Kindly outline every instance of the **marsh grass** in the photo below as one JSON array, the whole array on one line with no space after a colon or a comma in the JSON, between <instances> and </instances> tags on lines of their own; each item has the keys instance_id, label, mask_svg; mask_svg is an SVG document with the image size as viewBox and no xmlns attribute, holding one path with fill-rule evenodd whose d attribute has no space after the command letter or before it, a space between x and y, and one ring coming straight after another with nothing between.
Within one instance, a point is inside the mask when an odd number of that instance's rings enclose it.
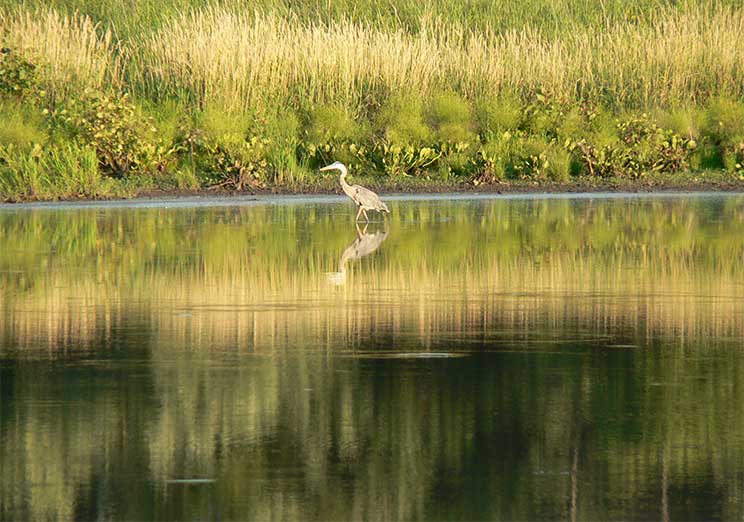
<instances>
[{"instance_id":1,"label":"marsh grass","mask_svg":"<svg viewBox=\"0 0 744 522\"><path fill-rule=\"evenodd\" d=\"M744 10L734 2L633 3L603 2L601 8L578 7L562 1L541 9L552 16L539 20L540 1L526 2L521 20L508 6L480 8L482 15L464 16L464 9L449 1L428 2L438 10L399 9L396 24L386 23L371 3L359 8L326 7L326 16L310 19L312 1L290 7L282 2L260 2L249 9L241 2L214 3L170 0L156 13L153 2L141 2L127 15L109 2L59 2L60 9L12 5L3 8L1 26L4 44L23 51L44 66L54 88L65 92L80 86L113 87L140 91L150 97L175 96L203 106L207 102L246 108L277 100L305 111L319 103L345 105L356 109L379 106L390 93L411 93L427 97L442 89L454 90L471 100L479 96L524 95L538 91L561 100L592 99L616 106L670 106L720 95L742 96L744 68L740 58L744 53ZM117 39L119 22L128 37ZM408 19L416 13L419 18L405 23L399 17Z\"/></svg>"},{"instance_id":2,"label":"marsh grass","mask_svg":"<svg viewBox=\"0 0 744 522\"><path fill-rule=\"evenodd\" d=\"M131 194L125 185L115 183L114 180L103 177L100 172L98 158L94 149L72 143L60 143L43 149L38 145L30 152L11 147L0 150L0 199L15 201L23 200L92 198L103 197L126 196Z\"/></svg>"},{"instance_id":3,"label":"marsh grass","mask_svg":"<svg viewBox=\"0 0 744 522\"><path fill-rule=\"evenodd\" d=\"M535 28L475 32L463 26L438 20L422 20L419 32L412 34L399 30L387 30L348 21L302 25L269 13L236 13L213 6L170 21L149 37L138 42L133 60L142 65L135 76L146 85L158 84L175 93L181 90L199 92L208 99L249 104L268 97L289 100L299 98L316 103L365 104L369 96L387 92L412 92L427 96L442 88L454 88L470 99L480 94L543 92L556 99L595 99L617 106L671 105L721 94L741 95L744 68L739 58L744 52L744 17L741 9L709 5L686 4L685 9L663 12L645 24L611 23L598 31L581 27L558 38L548 38Z\"/></svg>"},{"instance_id":4,"label":"marsh grass","mask_svg":"<svg viewBox=\"0 0 744 522\"><path fill-rule=\"evenodd\" d=\"M0 100L0 146L11 145L24 148L32 146L36 143L42 144L46 142L47 136L42 113L38 108L26 106L14 100Z\"/></svg>"},{"instance_id":5,"label":"marsh grass","mask_svg":"<svg viewBox=\"0 0 744 522\"><path fill-rule=\"evenodd\" d=\"M35 64L34 86L24 98L5 95L0 105L0 142L15 146L13 157L3 163L6 192L44 198L44 187L61 187L71 194L70 184L47 182L39 165L57 172L89 171L85 149L95 148L103 178L118 177L122 191L163 184L175 188L299 186L316 179L319 165L336 160L396 180L412 175L437 180L472 179L483 182L517 178L562 181L574 176L641 176L649 169L724 168L738 175L744 170L744 62L744 8L736 2L637 0L607 0L596 5L570 0L461 4L451 0L391 1L384 7L371 0L358 3L272 0L244 1L169 0L161 4L148 0L124 7L110 0L59 0L50 5L0 0L0 36L3 44ZM46 142L54 147L67 142L67 151L22 159L15 153ZM624 137L619 127L648 113L654 117L636 125L644 139ZM78 119L60 130L55 117L71 107L78 111ZM29 168L10 183L9 169ZM52 116L40 118L42 107Z\"/></svg>"},{"instance_id":6,"label":"marsh grass","mask_svg":"<svg viewBox=\"0 0 744 522\"><path fill-rule=\"evenodd\" d=\"M122 69L126 53L120 42L115 39L113 29L104 29L87 17L77 13L63 14L53 9L43 8L32 10L17 7L0 10L0 28L4 45L20 52L42 67L51 96L64 96L86 87L101 88L121 88L123 78Z\"/></svg>"}]
</instances>

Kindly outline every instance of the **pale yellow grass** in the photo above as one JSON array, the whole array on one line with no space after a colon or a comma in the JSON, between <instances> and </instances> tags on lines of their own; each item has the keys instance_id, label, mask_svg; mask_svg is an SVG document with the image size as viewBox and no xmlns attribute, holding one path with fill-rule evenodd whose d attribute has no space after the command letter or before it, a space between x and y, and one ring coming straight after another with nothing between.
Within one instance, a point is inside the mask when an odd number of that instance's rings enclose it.
<instances>
[{"instance_id":1,"label":"pale yellow grass","mask_svg":"<svg viewBox=\"0 0 744 522\"><path fill-rule=\"evenodd\" d=\"M661 12L656 21L646 25L617 24L598 32L581 27L559 39L549 39L533 28L503 33L488 32L474 33L460 26L433 21L422 21L423 31L413 35L400 31L385 31L349 22L307 26L262 13L235 13L218 7L197 11L174 20L138 44L138 77L150 85L164 85L175 92L187 88L210 100L229 101L247 106L265 98L306 100L312 102L362 102L381 93L401 92L425 95L435 88L456 88L471 96L504 91L529 92L540 90L558 98L597 97L621 105L671 104L717 94L740 94L744 80L744 67L740 58L744 55L744 9L716 8L691 6L680 12Z\"/></svg>"},{"instance_id":2,"label":"pale yellow grass","mask_svg":"<svg viewBox=\"0 0 744 522\"><path fill-rule=\"evenodd\" d=\"M257 12L240 12L216 6L194 11L173 19L154 32L148 32L124 45L117 41L112 30L102 28L81 14L63 15L53 9L2 11L1 27L3 44L22 51L44 67L55 90L68 92L79 87L122 87L143 88L149 93L194 94L202 101L247 107L268 99L306 104L325 103L365 104L393 92L425 96L435 89L455 88L470 97L503 92L529 93L541 91L559 99L592 98L621 106L668 105L724 94L741 95L744 88L744 8L687 5L684 9L660 11L653 22L609 24L601 31L581 26L561 37L548 37L536 27L502 32L489 31L475 32L461 25L429 19L421 22L422 30L415 34L349 22L310 25L276 15Z\"/></svg>"},{"instance_id":3,"label":"pale yellow grass","mask_svg":"<svg viewBox=\"0 0 744 522\"><path fill-rule=\"evenodd\" d=\"M21 9L0 12L0 32L3 44L20 53L42 67L42 72L46 77L55 93L71 92L82 87L101 88L105 86L119 87L122 80L122 50L110 29L104 31L88 17L79 14L65 15L53 9L29 11Z\"/></svg>"}]
</instances>

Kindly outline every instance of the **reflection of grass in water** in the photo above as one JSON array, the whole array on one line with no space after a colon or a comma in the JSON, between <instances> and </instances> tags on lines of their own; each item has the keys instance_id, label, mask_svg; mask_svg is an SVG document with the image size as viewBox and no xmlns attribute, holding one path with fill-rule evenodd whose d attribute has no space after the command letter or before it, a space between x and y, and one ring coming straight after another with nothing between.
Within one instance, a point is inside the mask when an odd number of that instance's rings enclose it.
<instances>
[{"instance_id":1,"label":"reflection of grass in water","mask_svg":"<svg viewBox=\"0 0 744 522\"><path fill-rule=\"evenodd\" d=\"M741 305L734 298L743 278L744 218L738 197L707 203L703 200L606 203L559 201L527 201L473 206L468 204L404 205L397 212L402 221L415 224L395 228L378 253L350 267L348 288L331 290L322 274L336 267L340 255L356 235L338 233L339 222L321 206L308 212L301 207L167 211L111 212L105 219L93 218L94 212L4 214L0 271L31 267L26 276L4 275L4 318L26 343L46 337L53 347L63 340L93 341L97 330L109 328L137 303L157 334L224 346L241 339L256 350L311 341L320 346L330 338L344 346L374 324L390 325L395 335L413 336L428 346L439 332L502 329L527 332L541 326L557 328L568 323L610 329L623 327L698 336L744 332ZM720 212L720 221L705 220L703 213ZM193 313L188 319L178 314L184 310Z\"/></svg>"},{"instance_id":2,"label":"reflection of grass in water","mask_svg":"<svg viewBox=\"0 0 744 522\"><path fill-rule=\"evenodd\" d=\"M580 512L592 519L606 519L609 506L597 499L621 498L630 505L648 500L647 494L658 486L661 457L666 462L670 484L684 484L690 477L705 476L709 465L716 470L711 480L722 496L729 519L741 519L742 510L735 480L743 449L735 434L741 432L744 416L734 414L742 403L735 381L742 359L704 361L693 353L666 356L658 350L639 350L606 357L540 356L501 359L503 367L485 366L471 358L424 363L421 374L406 373L409 363L306 356L239 358L240 364L214 365L215 354L186 350L179 344L162 344L148 362L150 378L88 390L66 409L25 410L42 401L11 401L1 446L4 508L34 514L26 519L68 514L77 489L84 496L104 458L109 472L119 472L122 480L151 478L157 500L152 509L180 509L176 490L165 481L181 477L216 477L213 490L227 518L269 519L289 512L307 519L307 509L323 499L323 508L343 519L390 518L426 518L428 503L440 484L453 480L466 492L481 490L463 485L479 461L477 479L494 487L489 503L517 519L537 497L563 507L575 448L579 448ZM17 397L46 397L65 384L31 367L18 366L13 386ZM504 445L503 453L475 444L485 440ZM528 478L543 470L555 472L549 481ZM251 510L252 516L227 516L237 506ZM385 379L380 380L368 365L384 365ZM293 476L279 488L269 487L286 472ZM513 472L523 479L518 488L508 487ZM106 503L116 501L116 493L106 489ZM165 513L132 518L168 518ZM23 496L35 487L45 494ZM38 488L42 476L52 487ZM659 381L677 386L652 386ZM624 367L628 377L616 375ZM151 491L138 491L148 499Z\"/></svg>"},{"instance_id":3,"label":"reflection of grass in water","mask_svg":"<svg viewBox=\"0 0 744 522\"><path fill-rule=\"evenodd\" d=\"M251 496L254 518L302 517L311 499L327 498L338 518L425 518L424 500L436 490L441 473L465 478L480 455L472 431L523 444L488 466L504 502L542 498L563 506L570 477L544 482L534 470L571 470L574 447L580 447L580 512L587 518L609 518L597 498L645 498L657 483L660 458L673 485L713 468L715 486L725 497L723 518L741 519L735 478L743 447L732 434L744 431L738 378L742 361L723 349L704 360L687 337L706 338L712 350L744 332L740 291L744 275L744 216L738 196L709 201L535 201L399 206L395 215L412 226L393 222L390 235L378 252L354 265L346 289L329 289L322 276L355 237L352 227L323 208L297 207L163 211L0 214L0 326L4 346L17 343L35 355L33 342L52 350L108 346L110 338L145 329L153 335L135 337L148 361L152 388L139 382L81 392L77 408L0 412L9 423L2 434L2 491L6 509L28 509L29 518L73 517L69 500L90 483L99 459L139 477L146 468L163 503L174 493L162 481L176 477L220 477L214 489L224 507ZM561 328L624 334L638 341L642 350L611 348L612 353L536 354L494 376L482 373L449 389L443 376L429 370L426 379L390 378L378 383L364 365L397 363L299 354L287 358L262 357L243 367L224 364L253 351L273 356L287 346L363 348L359 334L390 324L392 347L407 351L441 348L439 338L459 339L473 331L522 343L545 342ZM12 386L19 396L49 397L64 385L30 367L18 369ZM260 486L276 476L277 449L286 450L302 476L291 494L273 493ZM519 485L524 496L510 497L505 466L534 478ZM125 451L135 433L142 442L146 463ZM529 508L509 505L489 518L516 518ZM357 478L350 496L331 494L345 489L349 473ZM656 350L656 333L680 349ZM39 476L55 483L54 489L38 490ZM6 270L29 269L23 282ZM509 418L499 397L512 400ZM448 364L473 364L467 356ZM603 455L599 465L586 455ZM209 365L225 358L218 370Z\"/></svg>"}]
</instances>

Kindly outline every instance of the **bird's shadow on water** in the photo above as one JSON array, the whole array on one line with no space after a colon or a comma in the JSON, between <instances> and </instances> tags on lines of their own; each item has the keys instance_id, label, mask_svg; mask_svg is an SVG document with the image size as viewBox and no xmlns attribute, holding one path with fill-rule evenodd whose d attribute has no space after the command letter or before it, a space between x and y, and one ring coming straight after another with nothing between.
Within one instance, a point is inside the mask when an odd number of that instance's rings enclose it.
<instances>
[{"instance_id":1,"label":"bird's shadow on water","mask_svg":"<svg viewBox=\"0 0 744 522\"><path fill-rule=\"evenodd\" d=\"M386 227L382 229L378 228L372 232L368 232L369 227L369 223L365 223L362 229L360 224L356 222L356 228L357 236L349 246L343 252L339 260L338 267L338 271L326 273L329 283L337 286L344 285L346 281L347 270L346 266L349 261L363 258L370 255L375 252L388 237L389 231Z\"/></svg>"}]
</instances>

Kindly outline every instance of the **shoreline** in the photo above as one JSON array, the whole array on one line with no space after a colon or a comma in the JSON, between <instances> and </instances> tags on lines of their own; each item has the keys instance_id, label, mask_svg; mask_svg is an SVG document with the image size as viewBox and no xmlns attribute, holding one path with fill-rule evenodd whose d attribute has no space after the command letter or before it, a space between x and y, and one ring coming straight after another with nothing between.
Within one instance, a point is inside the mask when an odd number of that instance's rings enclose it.
<instances>
[{"instance_id":1,"label":"shoreline","mask_svg":"<svg viewBox=\"0 0 744 522\"><path fill-rule=\"evenodd\" d=\"M618 180L607 181L581 180L561 183L551 182L513 181L494 184L484 184L476 186L471 183L408 182L376 183L372 180L359 179L359 184L376 192L382 196L394 194L495 194L580 193L601 193L708 192L744 192L744 179L729 179L700 180L646 180L642 181ZM255 187L251 190L242 191L204 188L195 190L165 189L145 190L129 199L175 199L188 197L272 196L345 195L333 177L330 184L324 182L294 187ZM55 201L103 201L123 198L70 198Z\"/></svg>"},{"instance_id":2,"label":"shoreline","mask_svg":"<svg viewBox=\"0 0 744 522\"><path fill-rule=\"evenodd\" d=\"M399 201L422 199L445 199L448 195L456 199L510 197L584 197L601 196L608 197L698 195L727 195L744 194L744 180L740 181L683 183L507 183L475 187L463 185L442 184L417 186L385 185L381 188L368 184L383 197ZM0 212L16 209L73 208L119 207L176 206L211 206L215 204L238 205L257 203L302 203L306 197L313 202L345 202L347 198L340 188L313 186L301 190L277 189L264 189L251 191L197 190L193 191L177 190L155 190L144 192L130 198L83 198L48 200L30 200L15 202L0 202Z\"/></svg>"}]
</instances>

